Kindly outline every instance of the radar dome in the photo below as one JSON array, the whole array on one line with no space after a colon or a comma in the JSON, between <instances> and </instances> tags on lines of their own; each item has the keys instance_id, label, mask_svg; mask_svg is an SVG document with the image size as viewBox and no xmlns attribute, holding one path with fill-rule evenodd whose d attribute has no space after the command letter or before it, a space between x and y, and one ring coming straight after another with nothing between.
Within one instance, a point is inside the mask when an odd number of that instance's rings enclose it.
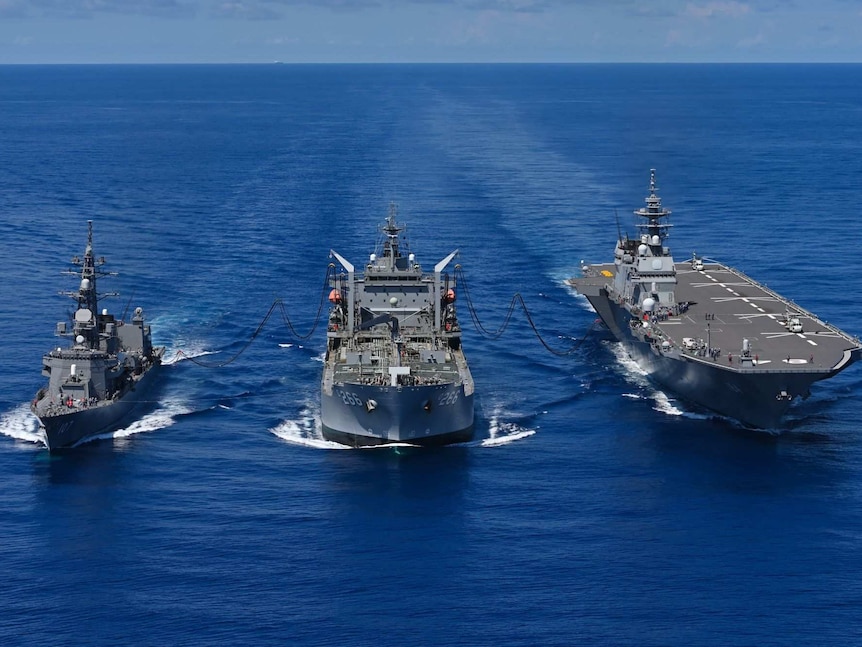
<instances>
[{"instance_id":1,"label":"radar dome","mask_svg":"<svg viewBox=\"0 0 862 647\"><path fill-rule=\"evenodd\" d=\"M86 278L85 278L81 280L80 289L83 290L89 290L90 288L90 280Z\"/></svg>"},{"instance_id":2,"label":"radar dome","mask_svg":"<svg viewBox=\"0 0 862 647\"><path fill-rule=\"evenodd\" d=\"M398 298L394 296L389 299L390 306L396 306L398 303Z\"/></svg>"},{"instance_id":3,"label":"radar dome","mask_svg":"<svg viewBox=\"0 0 862 647\"><path fill-rule=\"evenodd\" d=\"M74 315L75 321L81 323L86 323L91 321L92 317L92 313L89 309L85 308L81 308L76 311Z\"/></svg>"},{"instance_id":4,"label":"radar dome","mask_svg":"<svg viewBox=\"0 0 862 647\"><path fill-rule=\"evenodd\" d=\"M83 344L83 343L85 340L84 336L82 335L78 335L76 338L76 343L79 344Z\"/></svg>"},{"instance_id":5,"label":"radar dome","mask_svg":"<svg viewBox=\"0 0 862 647\"><path fill-rule=\"evenodd\" d=\"M653 235L652 237L651 244L655 246L659 245L661 244L661 240L659 236L657 235Z\"/></svg>"},{"instance_id":6,"label":"radar dome","mask_svg":"<svg viewBox=\"0 0 862 647\"><path fill-rule=\"evenodd\" d=\"M656 302L652 297L647 297L649 298L644 299L642 306L645 312L652 312L655 306Z\"/></svg>"},{"instance_id":7,"label":"radar dome","mask_svg":"<svg viewBox=\"0 0 862 647\"><path fill-rule=\"evenodd\" d=\"M638 254L641 256L646 256L648 249L648 248L645 244L641 244L638 248Z\"/></svg>"}]
</instances>

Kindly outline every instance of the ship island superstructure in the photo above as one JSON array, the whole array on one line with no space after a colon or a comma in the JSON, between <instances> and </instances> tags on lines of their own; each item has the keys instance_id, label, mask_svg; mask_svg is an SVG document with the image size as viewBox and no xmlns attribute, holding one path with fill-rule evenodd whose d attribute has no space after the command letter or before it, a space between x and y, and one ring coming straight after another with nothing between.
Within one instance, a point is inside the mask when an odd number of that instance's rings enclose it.
<instances>
[{"instance_id":1,"label":"ship island superstructure","mask_svg":"<svg viewBox=\"0 0 862 647\"><path fill-rule=\"evenodd\" d=\"M333 250L331 254L343 269L332 277L327 342L321 390L321 419L324 438L352 446L404 443L418 445L436 445L467 441L473 437L474 413L474 383L461 346L461 330L455 310L455 281L443 272L458 254L455 250L434 266L433 274L423 271L408 247L401 234L405 228L396 222L396 210L392 204L382 232L382 241L360 274L351 262Z\"/></svg>"},{"instance_id":2,"label":"ship island superstructure","mask_svg":"<svg viewBox=\"0 0 862 647\"><path fill-rule=\"evenodd\" d=\"M56 335L71 340L71 346L57 347L43 356L42 375L48 378L48 384L39 390L31 405L32 412L37 416L44 433L44 440L49 450L71 446L85 439L115 430L121 423L131 421L131 415L141 402L145 392L161 364L164 348L152 346L150 326L145 323L142 308L136 308L130 322L125 322L103 309L99 313L99 299L106 295L97 293L97 279L111 274L101 268L105 263L104 257L96 257L93 251L92 221L88 221L88 239L83 257L74 257L71 262L79 268L65 272L80 278L79 289L62 293L77 302L70 328L67 321L57 323Z\"/></svg>"},{"instance_id":3,"label":"ship island superstructure","mask_svg":"<svg viewBox=\"0 0 862 647\"><path fill-rule=\"evenodd\" d=\"M652 379L691 402L755 428L776 428L795 398L808 398L811 383L833 376L860 358L862 351L860 341L733 268L696 256L676 264L666 243L670 229L668 209L663 208L652 169L646 206L636 210L638 237L619 236L612 263L581 265L583 277L570 279L568 283L586 297L599 316L631 356Z\"/></svg>"}]
</instances>

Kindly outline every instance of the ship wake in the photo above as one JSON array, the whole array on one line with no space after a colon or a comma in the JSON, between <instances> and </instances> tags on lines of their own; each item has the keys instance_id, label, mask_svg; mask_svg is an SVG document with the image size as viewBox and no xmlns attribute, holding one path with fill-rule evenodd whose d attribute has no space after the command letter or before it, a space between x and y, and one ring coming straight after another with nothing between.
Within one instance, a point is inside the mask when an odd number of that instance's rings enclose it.
<instances>
[{"instance_id":1,"label":"ship wake","mask_svg":"<svg viewBox=\"0 0 862 647\"><path fill-rule=\"evenodd\" d=\"M669 416L680 417L695 420L705 420L713 418L714 414L707 414L699 413L683 408L680 403L655 386L646 373L627 353L623 345L618 342L611 342L608 347L616 359L616 363L626 381L639 387L642 392L636 393L623 393L621 396L632 399L648 399L653 401L653 410Z\"/></svg>"},{"instance_id":2,"label":"ship wake","mask_svg":"<svg viewBox=\"0 0 862 647\"><path fill-rule=\"evenodd\" d=\"M40 431L38 419L31 412L28 404L22 404L0 416L0 433L15 439L44 446L44 440ZM15 445L23 448L28 446L21 444Z\"/></svg>"},{"instance_id":3,"label":"ship wake","mask_svg":"<svg viewBox=\"0 0 862 647\"><path fill-rule=\"evenodd\" d=\"M184 402L177 400L166 400L158 404L156 409L146 414L125 427L114 431L83 439L77 443L73 447L81 446L95 440L113 440L127 438L134 435L155 431L169 427L176 423L178 417L189 414L194 412Z\"/></svg>"},{"instance_id":4,"label":"ship wake","mask_svg":"<svg viewBox=\"0 0 862 647\"><path fill-rule=\"evenodd\" d=\"M325 439L322 432L319 410L316 404L306 403L295 418L284 420L269 431L287 443L316 449L335 450L355 449L369 451L391 448L421 447L410 443L396 442L357 447L353 447ZM488 437L477 438L467 442L450 445L450 447L496 447L509 444L533 436L537 431L504 419L504 413L492 415L488 422Z\"/></svg>"},{"instance_id":5,"label":"ship wake","mask_svg":"<svg viewBox=\"0 0 862 647\"><path fill-rule=\"evenodd\" d=\"M318 449L337 450L351 448L347 446L325 439L323 435L319 412L316 406L310 403L306 403L299 412L296 418L285 420L269 431L287 443Z\"/></svg>"},{"instance_id":6,"label":"ship wake","mask_svg":"<svg viewBox=\"0 0 862 647\"><path fill-rule=\"evenodd\" d=\"M206 350L200 345L187 345L183 348L172 348L166 351L166 354L163 360L163 365L171 365L194 358L216 354L216 351L210 351Z\"/></svg>"},{"instance_id":7,"label":"ship wake","mask_svg":"<svg viewBox=\"0 0 862 647\"><path fill-rule=\"evenodd\" d=\"M536 429L529 429L521 426L516 423L503 420L494 415L489 422L489 437L476 441L477 445L483 447L496 447L505 445L528 438L536 433Z\"/></svg>"}]
</instances>

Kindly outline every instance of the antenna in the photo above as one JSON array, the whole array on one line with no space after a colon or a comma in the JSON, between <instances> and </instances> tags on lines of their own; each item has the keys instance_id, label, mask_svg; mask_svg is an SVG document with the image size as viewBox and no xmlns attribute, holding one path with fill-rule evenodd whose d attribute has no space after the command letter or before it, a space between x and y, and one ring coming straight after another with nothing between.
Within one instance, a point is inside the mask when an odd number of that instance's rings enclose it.
<instances>
[{"instance_id":1,"label":"antenna","mask_svg":"<svg viewBox=\"0 0 862 647\"><path fill-rule=\"evenodd\" d=\"M121 322L126 320L126 316L135 293L134 289L127 302L124 310L121 317L120 318Z\"/></svg>"},{"instance_id":2,"label":"antenna","mask_svg":"<svg viewBox=\"0 0 862 647\"><path fill-rule=\"evenodd\" d=\"M622 236L620 227L620 223L617 210L615 207L614 211L615 215L615 219L618 232L618 241L622 243Z\"/></svg>"}]
</instances>

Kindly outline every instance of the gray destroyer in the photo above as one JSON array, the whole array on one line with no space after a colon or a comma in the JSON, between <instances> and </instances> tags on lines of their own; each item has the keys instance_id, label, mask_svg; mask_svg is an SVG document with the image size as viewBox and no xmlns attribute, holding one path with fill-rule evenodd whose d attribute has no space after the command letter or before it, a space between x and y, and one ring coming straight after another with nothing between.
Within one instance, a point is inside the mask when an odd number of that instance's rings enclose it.
<instances>
[{"instance_id":1,"label":"gray destroyer","mask_svg":"<svg viewBox=\"0 0 862 647\"><path fill-rule=\"evenodd\" d=\"M435 265L433 273L424 273L413 253L401 254L403 227L395 222L395 210L392 206L382 232L382 241L359 276L353 265L335 251L330 252L344 270L331 278L330 309L321 393L321 419L324 438L352 446L404 443L418 445L439 445L470 440L474 434L474 383L461 346L461 329L455 312L455 281L442 273L457 254L457 249Z\"/></svg>"},{"instance_id":2,"label":"gray destroyer","mask_svg":"<svg viewBox=\"0 0 862 647\"><path fill-rule=\"evenodd\" d=\"M84 439L115 430L121 423L129 421L134 410L141 403L148 386L155 380L164 352L164 347L152 347L150 326L145 324L142 308L136 308L129 324L117 319L105 309L98 311L97 278L110 274L100 269L106 259L94 257L92 241L92 221L88 221L88 240L83 258L75 257L71 262L79 268L65 272L80 277L79 290L65 293L77 302L70 330L66 322L58 322L56 335L72 339L72 346L56 348L43 356L42 375L49 378L47 386L39 390L31 406L43 429L45 442L49 450L72 446Z\"/></svg>"},{"instance_id":3,"label":"gray destroyer","mask_svg":"<svg viewBox=\"0 0 862 647\"><path fill-rule=\"evenodd\" d=\"M691 402L755 428L776 428L794 399L808 397L810 384L833 376L860 358L861 342L731 267L695 256L676 264L666 243L670 226L667 221L670 211L662 207L652 169L646 206L634 211L638 221L639 236L635 239L619 236L612 263L581 266L583 276L567 282L585 297L629 354L652 379Z\"/></svg>"}]
</instances>

